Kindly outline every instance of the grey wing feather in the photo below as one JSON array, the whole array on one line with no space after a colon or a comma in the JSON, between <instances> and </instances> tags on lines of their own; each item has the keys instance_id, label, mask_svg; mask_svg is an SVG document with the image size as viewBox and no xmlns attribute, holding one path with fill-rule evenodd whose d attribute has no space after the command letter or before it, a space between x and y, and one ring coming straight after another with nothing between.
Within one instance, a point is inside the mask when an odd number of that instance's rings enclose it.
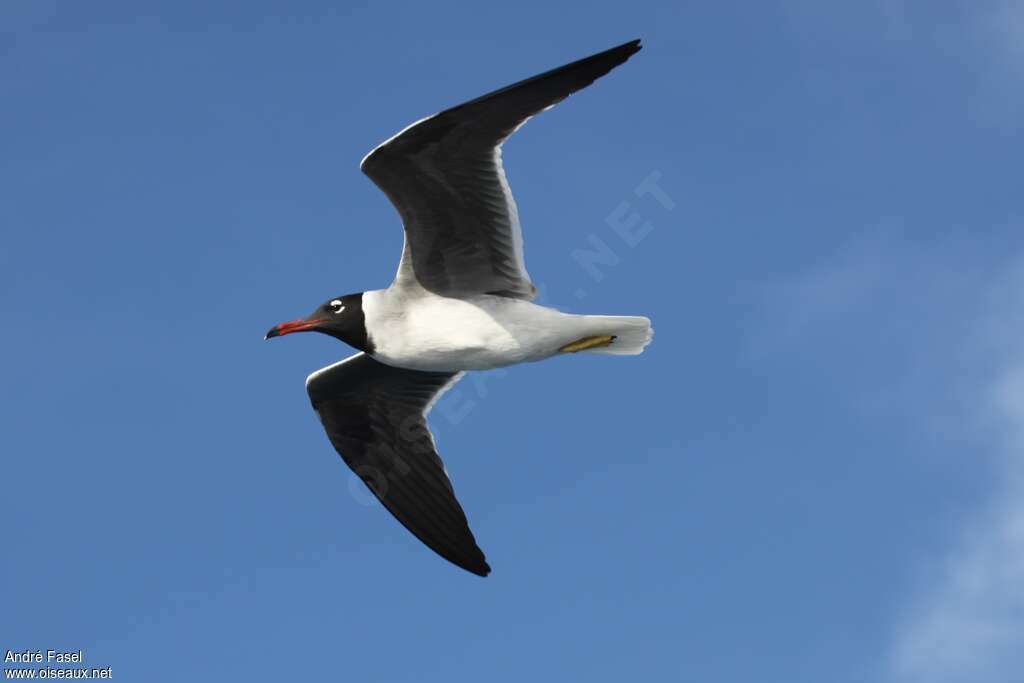
<instances>
[{"instance_id":1,"label":"grey wing feather","mask_svg":"<svg viewBox=\"0 0 1024 683\"><path fill-rule=\"evenodd\" d=\"M399 212L405 229L405 245L395 284L401 286L415 282L431 292L446 296L462 296L486 293L531 300L536 291L526 271L518 212L507 182L501 160L501 143L528 119L595 81L641 49L638 39L506 87L417 122L371 151L361 163L361 168L388 197Z\"/></svg>"}]
</instances>

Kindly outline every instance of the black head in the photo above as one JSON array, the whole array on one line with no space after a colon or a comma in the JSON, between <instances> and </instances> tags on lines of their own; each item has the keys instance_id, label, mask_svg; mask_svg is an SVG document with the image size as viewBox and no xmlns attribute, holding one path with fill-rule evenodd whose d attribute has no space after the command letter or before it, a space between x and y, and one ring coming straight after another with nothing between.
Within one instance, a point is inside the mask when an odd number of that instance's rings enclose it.
<instances>
[{"instance_id":1,"label":"black head","mask_svg":"<svg viewBox=\"0 0 1024 683\"><path fill-rule=\"evenodd\" d=\"M266 339L302 331L316 331L330 335L362 351L372 352L371 343L368 338L362 304L363 293L357 293L334 298L320 306L308 317L279 324L268 331Z\"/></svg>"}]
</instances>

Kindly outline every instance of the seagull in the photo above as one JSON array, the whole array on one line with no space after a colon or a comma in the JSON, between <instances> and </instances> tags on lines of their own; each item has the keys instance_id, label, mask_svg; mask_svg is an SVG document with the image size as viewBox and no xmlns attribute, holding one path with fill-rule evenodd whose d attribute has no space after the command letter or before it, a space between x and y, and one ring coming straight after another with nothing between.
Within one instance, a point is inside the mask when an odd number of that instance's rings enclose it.
<instances>
[{"instance_id":1,"label":"seagull","mask_svg":"<svg viewBox=\"0 0 1024 683\"><path fill-rule=\"evenodd\" d=\"M637 39L500 89L417 121L373 149L361 162L360 169L381 189L398 211L404 228L404 245L397 272L389 288L333 297L306 317L276 325L265 335L268 339L302 331L328 334L357 349L358 353L313 373L305 382L308 395L333 447L388 511L417 538L443 558L476 575L487 576L491 570L470 529L425 420L436 400L468 371L485 370L579 352L619 355L638 355L653 337L649 318L636 316L574 315L530 302L537 292L525 268L519 215L502 166L501 144L527 120L594 82L642 49Z\"/></svg>"}]
</instances>

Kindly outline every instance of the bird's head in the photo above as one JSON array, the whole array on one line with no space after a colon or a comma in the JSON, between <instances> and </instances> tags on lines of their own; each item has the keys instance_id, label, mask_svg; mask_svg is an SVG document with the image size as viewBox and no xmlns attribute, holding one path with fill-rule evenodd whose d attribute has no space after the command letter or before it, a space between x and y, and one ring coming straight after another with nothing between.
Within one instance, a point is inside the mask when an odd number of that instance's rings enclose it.
<instances>
[{"instance_id":1,"label":"bird's head","mask_svg":"<svg viewBox=\"0 0 1024 683\"><path fill-rule=\"evenodd\" d=\"M270 339L295 332L314 331L327 334L364 351L368 350L368 343L362 304L362 292L333 298L315 309L309 316L276 325L268 331L265 338Z\"/></svg>"}]
</instances>

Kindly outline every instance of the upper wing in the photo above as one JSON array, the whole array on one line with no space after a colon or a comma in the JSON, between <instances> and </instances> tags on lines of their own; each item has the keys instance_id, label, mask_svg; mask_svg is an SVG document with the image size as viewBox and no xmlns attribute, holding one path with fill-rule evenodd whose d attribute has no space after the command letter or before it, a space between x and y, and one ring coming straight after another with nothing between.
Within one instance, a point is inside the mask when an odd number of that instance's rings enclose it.
<instances>
[{"instance_id":1,"label":"upper wing","mask_svg":"<svg viewBox=\"0 0 1024 683\"><path fill-rule=\"evenodd\" d=\"M488 293L530 300L536 293L524 266L522 239L517 210L502 167L500 144L529 118L592 83L641 49L638 39L509 86L414 123L370 152L363 160L360 168L388 197L398 211L405 227L405 243L396 281L399 286L416 281L427 290L449 297Z\"/></svg>"},{"instance_id":2,"label":"upper wing","mask_svg":"<svg viewBox=\"0 0 1024 683\"><path fill-rule=\"evenodd\" d=\"M464 513L455 496L426 424L425 416L440 393L459 379L461 373L425 372L396 368L379 363L363 352L318 371L306 379L307 392L332 444L349 466L393 515L410 531L439 555L474 574L486 577L490 569L470 530Z\"/></svg>"}]
</instances>

